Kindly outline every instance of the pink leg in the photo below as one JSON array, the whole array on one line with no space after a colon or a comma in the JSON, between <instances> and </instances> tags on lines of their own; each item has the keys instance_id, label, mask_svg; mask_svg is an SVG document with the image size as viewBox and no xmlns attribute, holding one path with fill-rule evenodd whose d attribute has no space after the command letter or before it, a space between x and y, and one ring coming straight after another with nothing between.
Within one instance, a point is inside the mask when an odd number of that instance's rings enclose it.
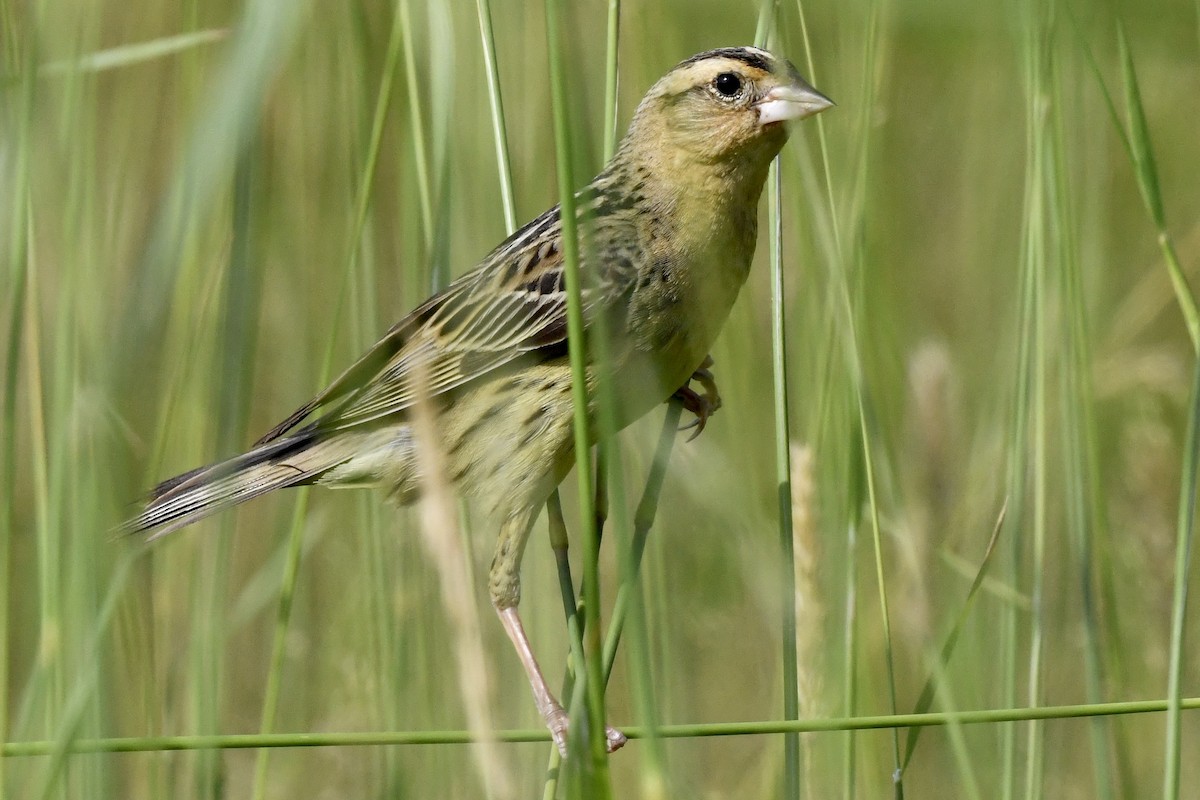
<instances>
[{"instance_id":1,"label":"pink leg","mask_svg":"<svg viewBox=\"0 0 1200 800\"><path fill-rule=\"evenodd\" d=\"M536 660L515 606L496 608L499 618L515 648L528 677L538 709L551 733L553 739L561 754L566 757L569 722L567 713L551 691ZM606 726L607 751L611 753L625 744L627 738L614 728Z\"/></svg>"}]
</instances>

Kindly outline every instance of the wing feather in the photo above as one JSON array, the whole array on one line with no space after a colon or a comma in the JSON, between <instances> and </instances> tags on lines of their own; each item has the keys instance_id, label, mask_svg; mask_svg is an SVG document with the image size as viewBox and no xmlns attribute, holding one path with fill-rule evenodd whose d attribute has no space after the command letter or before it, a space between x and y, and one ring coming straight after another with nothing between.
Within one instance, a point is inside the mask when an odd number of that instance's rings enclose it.
<instances>
[{"instance_id":1,"label":"wing feather","mask_svg":"<svg viewBox=\"0 0 1200 800\"><path fill-rule=\"evenodd\" d=\"M397 323L379 342L328 387L264 436L259 444L279 438L315 412L326 410L316 425L323 430L343 429L404 412L423 394L435 397L460 387L519 358L560 345L566 340L566 299L559 214L557 206L525 226L498 247L479 268L463 276ZM585 315L589 316L613 294L598 284L583 289Z\"/></svg>"}]
</instances>

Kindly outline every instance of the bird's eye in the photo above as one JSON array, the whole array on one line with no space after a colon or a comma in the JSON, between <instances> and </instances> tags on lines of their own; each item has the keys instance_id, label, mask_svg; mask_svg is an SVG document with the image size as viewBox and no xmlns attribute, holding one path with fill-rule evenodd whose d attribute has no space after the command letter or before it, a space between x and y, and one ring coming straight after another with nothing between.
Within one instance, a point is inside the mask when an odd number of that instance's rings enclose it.
<instances>
[{"instance_id":1,"label":"bird's eye","mask_svg":"<svg viewBox=\"0 0 1200 800\"><path fill-rule=\"evenodd\" d=\"M717 92L724 97L729 98L735 97L740 91L742 87L742 80L737 74L726 72L716 76L713 85Z\"/></svg>"}]
</instances>

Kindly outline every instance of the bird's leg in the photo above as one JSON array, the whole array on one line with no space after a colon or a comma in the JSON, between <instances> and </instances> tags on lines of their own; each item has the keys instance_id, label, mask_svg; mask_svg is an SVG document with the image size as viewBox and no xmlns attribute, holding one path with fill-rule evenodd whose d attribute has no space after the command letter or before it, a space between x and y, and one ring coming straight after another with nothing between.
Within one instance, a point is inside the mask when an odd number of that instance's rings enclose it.
<instances>
[{"instance_id":1,"label":"bird's leg","mask_svg":"<svg viewBox=\"0 0 1200 800\"><path fill-rule=\"evenodd\" d=\"M710 369L714 363L710 354L704 360L684 385L677 390L673 396L681 401L685 409L694 414L696 418L687 425L683 426L680 430L687 430L694 427L696 431L689 437L688 441L693 440L703 432L708 420L722 405L713 374ZM690 385L690 381L696 381L703 388L703 393L696 392Z\"/></svg>"},{"instance_id":2,"label":"bird's leg","mask_svg":"<svg viewBox=\"0 0 1200 800\"><path fill-rule=\"evenodd\" d=\"M535 658L515 605L503 609L497 606L496 610L503 626L514 646L531 685L536 705L556 745L565 758L566 753L569 724L568 715L551 691Z\"/></svg>"},{"instance_id":3,"label":"bird's leg","mask_svg":"<svg viewBox=\"0 0 1200 800\"><path fill-rule=\"evenodd\" d=\"M537 662L515 606L496 608L499 618L515 648L528 677L539 712L543 718L560 753L566 758L569 726L569 719L567 713L551 691ZM607 751L611 753L623 746L627 740L621 732L611 726L605 725Z\"/></svg>"},{"instance_id":4,"label":"bird's leg","mask_svg":"<svg viewBox=\"0 0 1200 800\"><path fill-rule=\"evenodd\" d=\"M550 731L552 737L561 754L566 757L569 725L568 715L551 690L535 657L517 610L520 596L520 562L532 519L510 518L502 528L489 575L489 588L493 605L505 630L513 644L529 680L538 710ZM606 744L608 752L613 752L626 743L626 737L614 728L606 726Z\"/></svg>"}]
</instances>

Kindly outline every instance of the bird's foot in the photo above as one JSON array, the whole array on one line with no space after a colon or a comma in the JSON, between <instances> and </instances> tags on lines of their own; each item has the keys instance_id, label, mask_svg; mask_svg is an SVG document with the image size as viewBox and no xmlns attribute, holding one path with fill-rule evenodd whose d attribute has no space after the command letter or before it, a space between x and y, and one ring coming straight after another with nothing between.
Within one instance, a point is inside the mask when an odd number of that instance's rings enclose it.
<instances>
[{"instance_id":1,"label":"bird's foot","mask_svg":"<svg viewBox=\"0 0 1200 800\"><path fill-rule=\"evenodd\" d=\"M547 685L543 674L535 659L515 605L497 605L496 610L501 622L513 643L529 679L537 707L561 755L565 758L567 753L569 730L569 716ZM607 752L611 753L622 747L627 741L625 736L614 728L606 725L605 736Z\"/></svg>"},{"instance_id":2,"label":"bird's foot","mask_svg":"<svg viewBox=\"0 0 1200 800\"><path fill-rule=\"evenodd\" d=\"M681 387L674 393L674 397L679 399L685 409L695 415L695 419L690 423L680 428L681 431L696 428L695 432L687 439L691 441L701 434L705 428L708 420L721 407L722 403L713 374L710 369L714 363L711 356L707 356L689 379L688 383ZM702 393L692 389L690 384L694 380L703 389Z\"/></svg>"},{"instance_id":3,"label":"bird's foot","mask_svg":"<svg viewBox=\"0 0 1200 800\"><path fill-rule=\"evenodd\" d=\"M565 710L556 704L545 716L545 721L555 744L563 758L567 757L567 746L569 731L569 718ZM612 753L621 748L627 741L626 736L613 727L605 725L606 749L608 753Z\"/></svg>"}]
</instances>

